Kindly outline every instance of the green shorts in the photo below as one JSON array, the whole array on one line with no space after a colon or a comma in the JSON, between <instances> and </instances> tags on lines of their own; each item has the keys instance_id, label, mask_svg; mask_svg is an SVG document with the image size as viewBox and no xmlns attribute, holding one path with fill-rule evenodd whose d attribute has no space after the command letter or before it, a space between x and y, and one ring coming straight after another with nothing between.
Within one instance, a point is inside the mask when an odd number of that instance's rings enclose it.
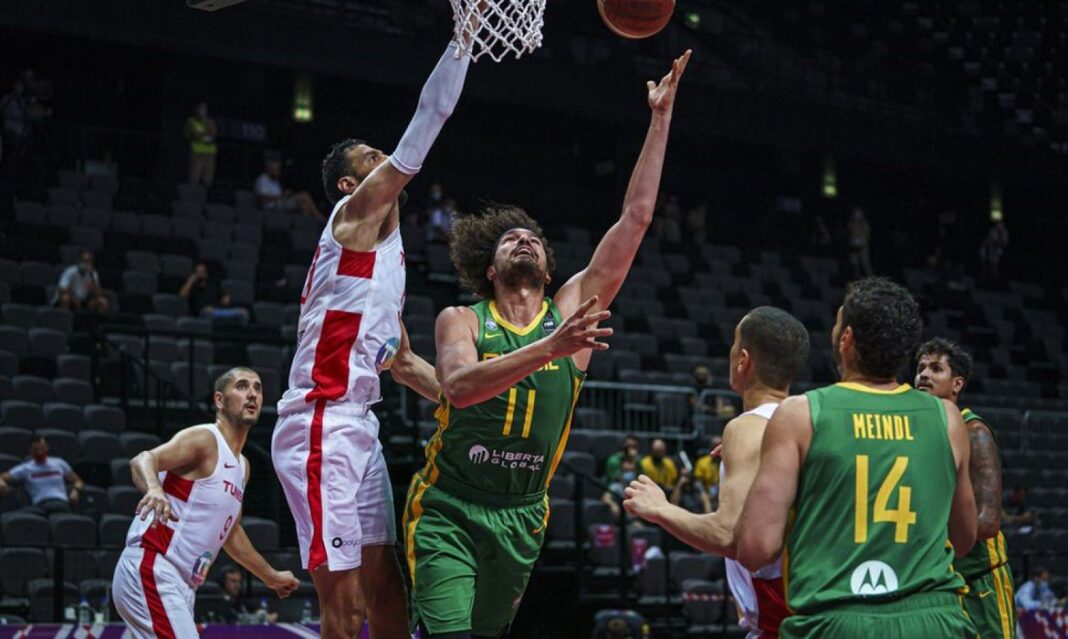
<instances>
[{"instance_id":1,"label":"green shorts","mask_svg":"<svg viewBox=\"0 0 1068 639\"><path fill-rule=\"evenodd\" d=\"M968 579L969 591L964 600L965 608L975 623L981 639L1014 639L1016 635L1016 617L1014 603L1014 588L1012 575L1007 565L1002 565L989 572Z\"/></svg>"},{"instance_id":2,"label":"green shorts","mask_svg":"<svg viewBox=\"0 0 1068 639\"><path fill-rule=\"evenodd\" d=\"M474 496L441 475L432 486L417 473L410 486L404 518L407 561L412 582L411 609L413 630L421 622L428 633L435 634L468 631L475 635L497 637L512 623L543 543L548 515L547 497L542 494L514 498L481 493ZM465 493L466 499L456 493Z\"/></svg>"},{"instance_id":3,"label":"green shorts","mask_svg":"<svg viewBox=\"0 0 1068 639\"><path fill-rule=\"evenodd\" d=\"M976 628L963 609L959 596L951 593L921 593L901 600L879 604L848 604L810 615L800 614L788 617L782 621L779 634L783 639L796 638L845 639L870 639L874 637L890 637L936 639L975 639Z\"/></svg>"}]
</instances>

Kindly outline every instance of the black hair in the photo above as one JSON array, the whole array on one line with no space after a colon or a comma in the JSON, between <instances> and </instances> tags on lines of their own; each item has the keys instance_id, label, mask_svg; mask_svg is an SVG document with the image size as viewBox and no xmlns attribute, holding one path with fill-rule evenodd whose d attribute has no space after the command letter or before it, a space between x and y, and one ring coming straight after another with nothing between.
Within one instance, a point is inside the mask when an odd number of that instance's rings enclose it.
<instances>
[{"instance_id":1,"label":"black hair","mask_svg":"<svg viewBox=\"0 0 1068 639\"><path fill-rule=\"evenodd\" d=\"M214 392L225 392L240 372L250 372L259 375L254 369L242 366L237 366L226 371L215 380L214 387ZM227 294L225 291L220 293L220 298Z\"/></svg>"},{"instance_id":2,"label":"black hair","mask_svg":"<svg viewBox=\"0 0 1068 639\"><path fill-rule=\"evenodd\" d=\"M808 360L810 347L810 338L807 330L799 320L785 310L770 306L761 306L750 311L739 323L739 345L752 353L757 377L764 385L779 390L788 389L795 377Z\"/></svg>"},{"instance_id":3,"label":"black hair","mask_svg":"<svg viewBox=\"0 0 1068 639\"><path fill-rule=\"evenodd\" d=\"M47 443L44 436L38 434L34 434L30 436L29 440L30 446L39 442Z\"/></svg>"},{"instance_id":4,"label":"black hair","mask_svg":"<svg viewBox=\"0 0 1068 639\"><path fill-rule=\"evenodd\" d=\"M908 290L886 278L871 277L849 283L842 307L842 329L852 327L857 355L856 367L862 374L878 379L896 378L908 361L909 356L922 337L922 324L918 304Z\"/></svg>"},{"instance_id":5,"label":"black hair","mask_svg":"<svg viewBox=\"0 0 1068 639\"><path fill-rule=\"evenodd\" d=\"M363 139L349 138L334 144L324 159L321 166L323 187L327 199L333 204L346 195L338 189L337 184L342 177L352 174L347 151L358 145L366 143Z\"/></svg>"},{"instance_id":6,"label":"black hair","mask_svg":"<svg viewBox=\"0 0 1068 639\"><path fill-rule=\"evenodd\" d=\"M964 378L966 384L971 379L973 364L972 356L961 346L955 342L941 337L936 337L922 344L918 349L915 358L917 362L924 356L946 356L953 375Z\"/></svg>"}]
</instances>

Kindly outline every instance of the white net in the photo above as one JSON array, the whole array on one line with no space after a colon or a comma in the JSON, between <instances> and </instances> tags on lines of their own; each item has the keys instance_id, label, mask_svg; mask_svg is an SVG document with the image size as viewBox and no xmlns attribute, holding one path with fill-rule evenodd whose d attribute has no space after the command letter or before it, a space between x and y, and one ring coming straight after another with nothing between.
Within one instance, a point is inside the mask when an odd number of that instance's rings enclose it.
<instances>
[{"instance_id":1,"label":"white net","mask_svg":"<svg viewBox=\"0 0 1068 639\"><path fill-rule=\"evenodd\" d=\"M455 37L459 45L458 55L469 54L474 62L486 54L497 63L512 53L518 59L525 53L529 53L541 46L543 21L546 0L450 0L454 13Z\"/></svg>"}]
</instances>

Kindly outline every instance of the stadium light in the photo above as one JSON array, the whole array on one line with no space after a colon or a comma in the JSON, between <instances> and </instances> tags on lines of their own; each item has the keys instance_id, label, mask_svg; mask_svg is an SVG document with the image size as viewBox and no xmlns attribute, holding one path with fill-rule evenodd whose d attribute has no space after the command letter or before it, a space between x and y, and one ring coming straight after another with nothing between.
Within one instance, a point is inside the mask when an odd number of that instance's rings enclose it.
<instances>
[{"instance_id":1,"label":"stadium light","mask_svg":"<svg viewBox=\"0 0 1068 639\"><path fill-rule=\"evenodd\" d=\"M990 204L990 218L992 222L999 222L1003 220L1003 211L1002 188L999 183L993 183L991 187Z\"/></svg>"},{"instance_id":2,"label":"stadium light","mask_svg":"<svg viewBox=\"0 0 1068 639\"><path fill-rule=\"evenodd\" d=\"M314 114L313 107L313 88L311 80L307 75L298 75L294 87L293 112L292 116L294 121L300 123L309 123L313 121Z\"/></svg>"},{"instance_id":3,"label":"stadium light","mask_svg":"<svg viewBox=\"0 0 1068 639\"><path fill-rule=\"evenodd\" d=\"M827 155L824 161L822 183L822 193L824 197L829 199L837 196L838 191L836 169L832 155Z\"/></svg>"}]
</instances>

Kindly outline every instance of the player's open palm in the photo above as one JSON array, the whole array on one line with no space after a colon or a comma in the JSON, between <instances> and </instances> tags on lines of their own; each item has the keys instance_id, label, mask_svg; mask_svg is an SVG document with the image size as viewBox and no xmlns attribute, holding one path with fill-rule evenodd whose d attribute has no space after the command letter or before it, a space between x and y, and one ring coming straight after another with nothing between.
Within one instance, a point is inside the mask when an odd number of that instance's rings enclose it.
<instances>
[{"instance_id":1,"label":"player's open palm","mask_svg":"<svg viewBox=\"0 0 1068 639\"><path fill-rule=\"evenodd\" d=\"M598 328L597 324L608 319L611 315L611 311L605 310L591 313L590 311L598 301L598 296L595 295L582 304L548 339L553 359L569 356L586 349L599 350L606 350L610 347L607 343L597 341L598 338L611 336L613 332L611 328Z\"/></svg>"},{"instance_id":2,"label":"player's open palm","mask_svg":"<svg viewBox=\"0 0 1068 639\"><path fill-rule=\"evenodd\" d=\"M275 591L278 597L284 599L291 595L300 585L299 581L291 571L275 571L270 580L266 585L270 588Z\"/></svg>"},{"instance_id":3,"label":"player's open palm","mask_svg":"<svg viewBox=\"0 0 1068 639\"><path fill-rule=\"evenodd\" d=\"M645 475L640 475L637 479L631 482L624 490L624 508L631 514L651 522L655 522L661 508L668 503L665 493L652 479Z\"/></svg>"},{"instance_id":4,"label":"player's open palm","mask_svg":"<svg viewBox=\"0 0 1068 639\"><path fill-rule=\"evenodd\" d=\"M649 106L655 112L668 113L672 110L679 80L683 75L693 51L688 49L683 55L673 61L672 70L662 78L658 85L652 81L647 81Z\"/></svg>"}]
</instances>

